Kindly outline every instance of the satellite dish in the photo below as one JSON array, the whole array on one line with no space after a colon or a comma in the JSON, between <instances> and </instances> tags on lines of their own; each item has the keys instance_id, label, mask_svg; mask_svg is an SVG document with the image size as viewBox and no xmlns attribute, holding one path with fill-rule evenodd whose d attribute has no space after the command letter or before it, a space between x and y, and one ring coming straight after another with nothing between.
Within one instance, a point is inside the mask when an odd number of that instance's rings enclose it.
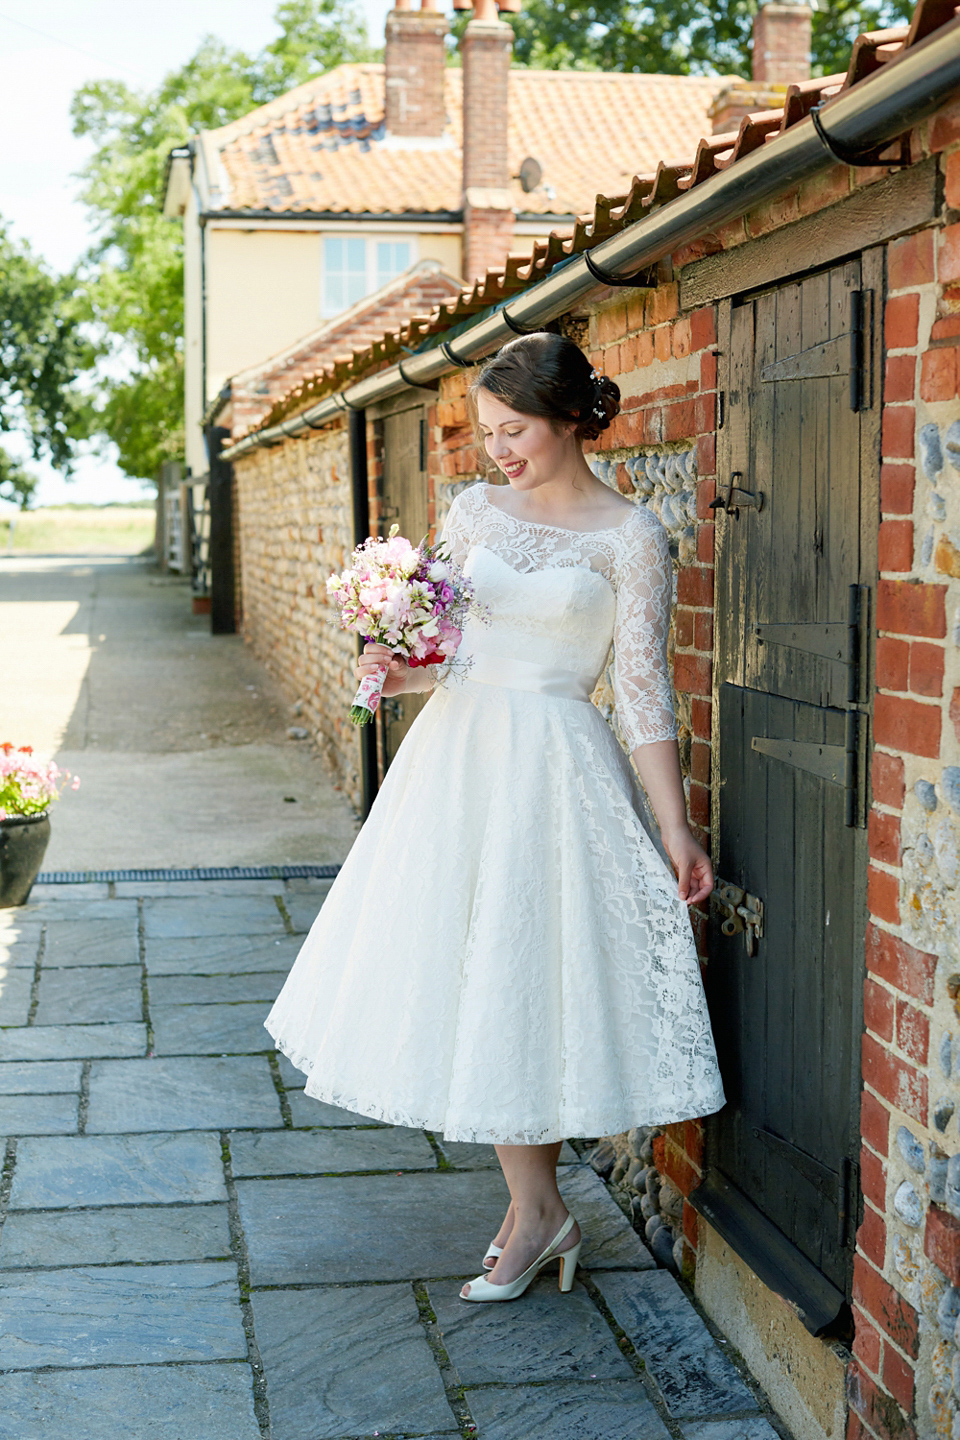
<instances>
[{"instance_id":1,"label":"satellite dish","mask_svg":"<svg viewBox=\"0 0 960 1440\"><path fill-rule=\"evenodd\" d=\"M523 161L520 167L518 178L525 193L533 192L540 184L542 179L542 165L533 157L528 156Z\"/></svg>"}]
</instances>

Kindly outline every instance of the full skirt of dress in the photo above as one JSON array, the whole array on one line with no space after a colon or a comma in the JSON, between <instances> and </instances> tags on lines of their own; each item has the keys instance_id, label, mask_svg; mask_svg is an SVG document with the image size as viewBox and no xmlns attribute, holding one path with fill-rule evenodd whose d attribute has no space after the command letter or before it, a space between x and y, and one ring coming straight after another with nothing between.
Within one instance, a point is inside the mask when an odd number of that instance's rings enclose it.
<instances>
[{"instance_id":1,"label":"full skirt of dress","mask_svg":"<svg viewBox=\"0 0 960 1440\"><path fill-rule=\"evenodd\" d=\"M438 688L417 717L265 1023L277 1046L306 1076L306 1094L377 1120L435 1131L453 1140L524 1144L600 1135L712 1113L725 1102L688 915L677 895L676 880L642 821L643 804L635 777L610 728L590 703L465 680Z\"/></svg>"}]
</instances>

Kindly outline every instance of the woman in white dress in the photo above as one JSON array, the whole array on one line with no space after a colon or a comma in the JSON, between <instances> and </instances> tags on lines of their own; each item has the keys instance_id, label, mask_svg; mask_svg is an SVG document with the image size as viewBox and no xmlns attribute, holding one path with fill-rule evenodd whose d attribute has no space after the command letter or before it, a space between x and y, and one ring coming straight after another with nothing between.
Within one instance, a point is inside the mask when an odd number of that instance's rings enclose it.
<instances>
[{"instance_id":1,"label":"woman in white dress","mask_svg":"<svg viewBox=\"0 0 960 1440\"><path fill-rule=\"evenodd\" d=\"M688 830L666 653L673 578L665 531L656 516L598 481L583 458L582 440L600 434L619 409L619 390L564 336L540 333L511 341L481 371L472 391L479 437L508 485L474 485L455 498L442 531L452 557L471 577L487 617L469 621L452 667L412 669L380 645L366 645L357 678L388 662L385 696L432 689L434 693L410 729L265 1025L281 1050L307 1075L306 1094L376 1119L495 1145L512 1203L483 1261L486 1273L461 1289L466 1301L508 1300L522 1293L541 1267L559 1256L561 1290L572 1285L582 1237L556 1186L561 1141L712 1114L725 1100L686 906L705 900L714 885L710 860ZM659 824L659 838L623 749L590 698L613 643L617 720Z\"/></svg>"}]
</instances>

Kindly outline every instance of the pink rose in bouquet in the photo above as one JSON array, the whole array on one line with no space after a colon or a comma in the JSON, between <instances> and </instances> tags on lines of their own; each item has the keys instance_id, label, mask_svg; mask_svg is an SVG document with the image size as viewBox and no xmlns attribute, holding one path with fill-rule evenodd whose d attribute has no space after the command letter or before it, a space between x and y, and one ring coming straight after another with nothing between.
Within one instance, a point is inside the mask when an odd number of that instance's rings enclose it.
<instances>
[{"instance_id":1,"label":"pink rose in bouquet","mask_svg":"<svg viewBox=\"0 0 960 1440\"><path fill-rule=\"evenodd\" d=\"M372 537L354 550L349 568L328 578L327 591L339 604L341 626L358 632L364 639L388 646L412 666L443 664L453 659L461 640L463 621L476 605L472 584L439 545L431 546L424 540L417 546L397 534L398 526L393 526L386 540ZM362 681L349 711L354 724L367 724L378 709L387 672L385 667Z\"/></svg>"}]
</instances>

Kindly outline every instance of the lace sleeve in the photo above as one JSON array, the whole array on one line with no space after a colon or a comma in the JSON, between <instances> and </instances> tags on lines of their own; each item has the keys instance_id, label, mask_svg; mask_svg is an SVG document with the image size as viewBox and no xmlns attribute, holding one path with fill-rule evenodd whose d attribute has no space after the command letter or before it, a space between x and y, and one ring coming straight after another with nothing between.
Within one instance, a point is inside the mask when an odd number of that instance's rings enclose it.
<instances>
[{"instance_id":1,"label":"lace sleeve","mask_svg":"<svg viewBox=\"0 0 960 1440\"><path fill-rule=\"evenodd\" d=\"M458 566L462 567L468 553L470 542L469 506L466 502L470 491L466 491L454 497L444 521L438 543L442 543L448 546L451 559Z\"/></svg>"},{"instance_id":2,"label":"lace sleeve","mask_svg":"<svg viewBox=\"0 0 960 1440\"><path fill-rule=\"evenodd\" d=\"M625 527L625 546L617 564L616 587L617 602L614 635L614 696L621 729L631 751L638 746L676 737L677 731L667 653L672 594L672 567L666 532L659 520L645 509L638 514L637 523Z\"/></svg>"}]
</instances>

